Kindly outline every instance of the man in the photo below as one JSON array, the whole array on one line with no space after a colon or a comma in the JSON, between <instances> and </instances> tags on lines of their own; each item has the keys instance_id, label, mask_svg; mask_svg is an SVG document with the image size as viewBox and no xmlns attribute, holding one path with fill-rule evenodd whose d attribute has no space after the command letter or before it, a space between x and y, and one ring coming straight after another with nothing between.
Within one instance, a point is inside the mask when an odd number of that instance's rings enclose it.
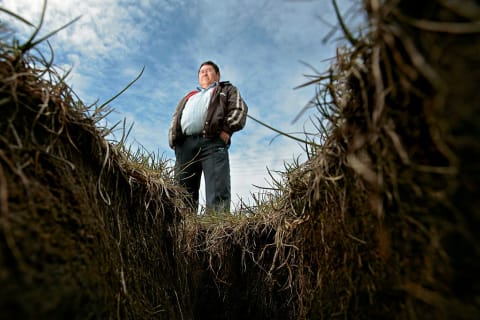
<instances>
[{"instance_id":1,"label":"man","mask_svg":"<svg viewBox=\"0 0 480 320\"><path fill-rule=\"evenodd\" d=\"M229 156L228 151L233 133L240 130L245 126L248 108L241 97L237 88L227 81L220 82L220 69L213 61L206 61L199 66L198 77L199 86L181 99L176 108L169 130L169 146L175 150L175 180L186 189L190 195L192 208L197 211L198 206L200 186L202 171L204 175L207 211L224 212L230 212L231 194Z\"/></svg>"}]
</instances>

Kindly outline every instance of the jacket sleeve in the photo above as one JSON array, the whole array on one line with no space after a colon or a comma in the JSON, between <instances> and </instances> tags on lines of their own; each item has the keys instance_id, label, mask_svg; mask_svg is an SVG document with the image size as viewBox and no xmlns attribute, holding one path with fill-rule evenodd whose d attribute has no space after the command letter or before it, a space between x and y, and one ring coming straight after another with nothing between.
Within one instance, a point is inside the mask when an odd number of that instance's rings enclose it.
<instances>
[{"instance_id":1,"label":"jacket sleeve","mask_svg":"<svg viewBox=\"0 0 480 320\"><path fill-rule=\"evenodd\" d=\"M170 148L174 149L179 133L178 127L180 114L182 113L182 107L186 98L185 96L183 99L181 99L176 108L169 126L168 136L169 144Z\"/></svg>"},{"instance_id":2,"label":"jacket sleeve","mask_svg":"<svg viewBox=\"0 0 480 320\"><path fill-rule=\"evenodd\" d=\"M177 111L175 111L175 112L172 119L170 123L168 134L168 140L170 148L174 148L175 135L175 130L177 115Z\"/></svg>"},{"instance_id":3,"label":"jacket sleeve","mask_svg":"<svg viewBox=\"0 0 480 320\"><path fill-rule=\"evenodd\" d=\"M226 116L223 130L231 135L233 132L238 131L244 128L246 121L248 111L248 107L242 98L238 89L234 86L230 86L229 91L227 95L228 98L227 103L227 114Z\"/></svg>"}]
</instances>

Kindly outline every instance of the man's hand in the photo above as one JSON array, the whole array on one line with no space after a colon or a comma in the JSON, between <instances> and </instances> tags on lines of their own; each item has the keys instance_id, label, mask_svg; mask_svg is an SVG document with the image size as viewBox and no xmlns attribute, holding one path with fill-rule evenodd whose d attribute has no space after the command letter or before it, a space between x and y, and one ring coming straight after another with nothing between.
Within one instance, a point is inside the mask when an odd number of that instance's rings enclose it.
<instances>
[{"instance_id":1,"label":"man's hand","mask_svg":"<svg viewBox=\"0 0 480 320\"><path fill-rule=\"evenodd\" d=\"M220 134L220 138L224 141L227 146L228 144L230 139L230 135L224 131L221 131Z\"/></svg>"}]
</instances>

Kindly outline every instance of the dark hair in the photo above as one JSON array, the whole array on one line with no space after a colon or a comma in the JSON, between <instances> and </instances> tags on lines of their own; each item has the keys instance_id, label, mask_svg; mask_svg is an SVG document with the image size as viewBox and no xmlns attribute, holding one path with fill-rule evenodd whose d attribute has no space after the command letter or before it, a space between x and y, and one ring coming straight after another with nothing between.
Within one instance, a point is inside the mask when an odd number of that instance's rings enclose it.
<instances>
[{"instance_id":1,"label":"dark hair","mask_svg":"<svg viewBox=\"0 0 480 320\"><path fill-rule=\"evenodd\" d=\"M201 64L198 71L199 74L201 68L203 67L201 66L208 65L212 66L217 74L220 74L220 71L218 65L214 63L215 62L208 60L210 61L206 61Z\"/></svg>"}]
</instances>

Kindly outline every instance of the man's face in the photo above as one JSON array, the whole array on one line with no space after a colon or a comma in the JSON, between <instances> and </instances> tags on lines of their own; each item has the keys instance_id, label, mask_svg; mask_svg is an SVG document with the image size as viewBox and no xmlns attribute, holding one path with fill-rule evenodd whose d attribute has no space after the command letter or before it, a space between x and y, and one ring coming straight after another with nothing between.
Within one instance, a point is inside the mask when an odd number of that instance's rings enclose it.
<instances>
[{"instance_id":1,"label":"man's face","mask_svg":"<svg viewBox=\"0 0 480 320\"><path fill-rule=\"evenodd\" d=\"M219 80L219 74L216 73L214 67L210 65L203 65L200 69L198 75L198 79L199 83L202 88L206 88L215 82Z\"/></svg>"}]
</instances>

